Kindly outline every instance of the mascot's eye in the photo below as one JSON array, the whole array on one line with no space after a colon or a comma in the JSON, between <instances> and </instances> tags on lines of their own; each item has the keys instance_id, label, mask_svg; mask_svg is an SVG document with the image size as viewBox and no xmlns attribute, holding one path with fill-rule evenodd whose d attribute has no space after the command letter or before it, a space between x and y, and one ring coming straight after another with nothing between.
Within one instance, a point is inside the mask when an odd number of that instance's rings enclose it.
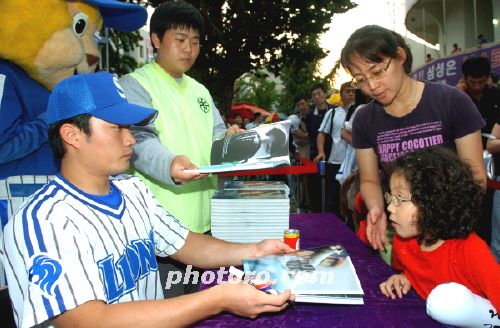
<instances>
[{"instance_id":1,"label":"mascot's eye","mask_svg":"<svg viewBox=\"0 0 500 328\"><path fill-rule=\"evenodd\" d=\"M83 13L77 13L73 18L73 29L76 34L80 36L84 34L89 24L89 20L87 15Z\"/></svg>"}]
</instances>

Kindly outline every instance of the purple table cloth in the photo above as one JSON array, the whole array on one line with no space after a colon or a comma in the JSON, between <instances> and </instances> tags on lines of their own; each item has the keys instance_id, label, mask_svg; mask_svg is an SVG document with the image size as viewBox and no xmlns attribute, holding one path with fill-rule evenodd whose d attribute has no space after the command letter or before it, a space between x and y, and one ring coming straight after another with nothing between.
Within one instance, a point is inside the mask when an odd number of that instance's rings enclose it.
<instances>
[{"instance_id":1,"label":"purple table cloth","mask_svg":"<svg viewBox=\"0 0 500 328\"><path fill-rule=\"evenodd\" d=\"M290 227L301 230L301 249L309 248L336 243L340 243L346 247L358 274L364 293L364 305L343 305L296 303L280 313L274 314L264 314L255 319L248 319L225 313L196 324L195 327L254 327L258 328L269 327L387 327L444 327L426 315L425 302L413 290L401 299L393 300L382 295L378 287L379 283L386 280L394 271L382 260L378 254L362 243L352 231L344 223L331 213L324 214L290 214Z\"/></svg>"}]
</instances>

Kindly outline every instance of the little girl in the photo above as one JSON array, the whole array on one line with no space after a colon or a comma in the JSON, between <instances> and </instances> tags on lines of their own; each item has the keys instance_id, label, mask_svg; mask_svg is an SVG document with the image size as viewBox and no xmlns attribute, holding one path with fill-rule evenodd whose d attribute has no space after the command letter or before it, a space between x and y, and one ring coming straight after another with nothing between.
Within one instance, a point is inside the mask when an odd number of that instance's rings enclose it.
<instances>
[{"instance_id":1,"label":"little girl","mask_svg":"<svg viewBox=\"0 0 500 328\"><path fill-rule=\"evenodd\" d=\"M474 179L470 167L464 163L450 150L440 147L434 147L415 151L400 158L395 162L390 179L390 193L386 193L385 197L390 215L389 219L396 232L393 244L393 267L401 272L390 277L378 286L383 294L394 299L408 293L412 286L423 299L427 299L427 313L434 319L442 323L457 326L482 326L491 327L500 325L500 321L497 310L500 309L500 268L485 242L478 237L474 231L477 221L480 216L481 202L484 192L481 186Z\"/></svg>"}]
</instances>

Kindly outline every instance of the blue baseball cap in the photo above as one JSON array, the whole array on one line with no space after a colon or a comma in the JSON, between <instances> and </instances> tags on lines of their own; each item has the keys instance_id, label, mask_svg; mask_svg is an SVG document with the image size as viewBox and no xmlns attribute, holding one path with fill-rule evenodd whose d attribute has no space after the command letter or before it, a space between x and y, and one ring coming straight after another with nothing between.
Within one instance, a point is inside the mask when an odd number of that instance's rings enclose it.
<instances>
[{"instance_id":1,"label":"blue baseball cap","mask_svg":"<svg viewBox=\"0 0 500 328\"><path fill-rule=\"evenodd\" d=\"M129 103L116 77L105 71L89 74L80 74L72 76L63 80L56 85L49 97L47 111L47 123L50 124L57 122L83 114L89 114L95 117L114 124L125 125L143 125L152 121L156 116L157 110Z\"/></svg>"},{"instance_id":2,"label":"blue baseball cap","mask_svg":"<svg viewBox=\"0 0 500 328\"><path fill-rule=\"evenodd\" d=\"M145 8L139 5L131 3L123 2L116 0L81 0L84 2L93 5L98 6L100 13L103 18L103 26L113 28L126 32L129 32L137 30L145 24L147 19L147 12Z\"/></svg>"}]
</instances>

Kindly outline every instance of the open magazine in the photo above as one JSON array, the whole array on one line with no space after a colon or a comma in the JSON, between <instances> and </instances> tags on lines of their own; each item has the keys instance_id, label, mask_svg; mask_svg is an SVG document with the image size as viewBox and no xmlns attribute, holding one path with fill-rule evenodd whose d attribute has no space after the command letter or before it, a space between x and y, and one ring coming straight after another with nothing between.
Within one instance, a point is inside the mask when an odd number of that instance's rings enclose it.
<instances>
[{"instance_id":1,"label":"open magazine","mask_svg":"<svg viewBox=\"0 0 500 328\"><path fill-rule=\"evenodd\" d=\"M289 139L290 121L287 120L269 124L264 124L237 134L213 142L211 152L211 165L201 167L196 170L185 170L187 171L203 173L217 173L234 171L263 169L290 165L289 148Z\"/></svg>"},{"instance_id":2,"label":"open magazine","mask_svg":"<svg viewBox=\"0 0 500 328\"><path fill-rule=\"evenodd\" d=\"M363 291L354 267L346 250L341 244L297 251L293 253L281 255L273 255L257 258L243 259L245 275L253 275L261 280L271 280L273 289L281 293L286 289L291 289L292 294L296 294L296 302L340 304L363 304Z\"/></svg>"}]
</instances>

